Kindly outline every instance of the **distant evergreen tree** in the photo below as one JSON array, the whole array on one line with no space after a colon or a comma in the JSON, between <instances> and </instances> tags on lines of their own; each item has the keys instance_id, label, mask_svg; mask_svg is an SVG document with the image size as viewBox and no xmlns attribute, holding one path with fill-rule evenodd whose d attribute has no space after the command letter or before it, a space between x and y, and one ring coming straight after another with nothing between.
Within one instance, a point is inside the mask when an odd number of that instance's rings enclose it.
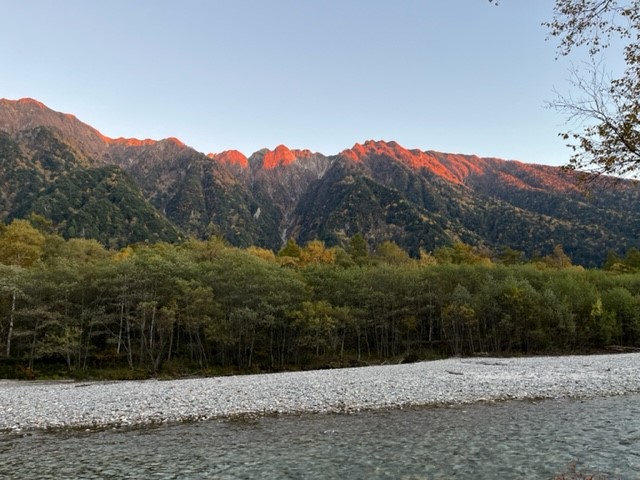
<instances>
[{"instance_id":1,"label":"distant evergreen tree","mask_svg":"<svg viewBox=\"0 0 640 480\"><path fill-rule=\"evenodd\" d=\"M296 239L290 238L287 243L278 253L278 257L290 257L299 259L301 254L301 249L295 240Z\"/></svg>"},{"instance_id":2,"label":"distant evergreen tree","mask_svg":"<svg viewBox=\"0 0 640 480\"><path fill-rule=\"evenodd\" d=\"M368 247L367 243L362 234L358 233L352 237L349 242L349 246L347 251L351 256L355 260L366 258L368 255Z\"/></svg>"}]
</instances>

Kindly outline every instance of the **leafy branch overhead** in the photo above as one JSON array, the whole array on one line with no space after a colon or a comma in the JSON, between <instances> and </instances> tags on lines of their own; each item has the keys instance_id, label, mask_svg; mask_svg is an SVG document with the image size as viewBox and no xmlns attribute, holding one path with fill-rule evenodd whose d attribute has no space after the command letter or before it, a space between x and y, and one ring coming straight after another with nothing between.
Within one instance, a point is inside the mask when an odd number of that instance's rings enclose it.
<instances>
[{"instance_id":1,"label":"leafy branch overhead","mask_svg":"<svg viewBox=\"0 0 640 480\"><path fill-rule=\"evenodd\" d=\"M566 168L600 174L637 176L640 169L640 0L556 0L551 21L542 24L548 28L550 36L558 40L557 52L559 56L568 56L585 48L589 61L572 70L570 84L575 94L560 94L547 105L565 114L572 128L558 135L565 140L572 153ZM605 59L616 59L620 57L624 64L622 72L615 76L607 74ZM493 5L498 5L498 0L489 0Z\"/></svg>"},{"instance_id":2,"label":"leafy branch overhead","mask_svg":"<svg viewBox=\"0 0 640 480\"><path fill-rule=\"evenodd\" d=\"M640 133L639 129L640 99L640 0L556 0L553 19L545 24L549 29L550 35L558 39L558 55L567 56L579 49L586 49L590 60L579 69L572 70L571 85L577 94L560 95L550 106L566 114L570 122L576 127L560 134L573 152L567 167L597 173L620 175L636 174L640 169ZM624 70L616 76L606 75L606 59L620 55L624 61Z\"/></svg>"}]
</instances>

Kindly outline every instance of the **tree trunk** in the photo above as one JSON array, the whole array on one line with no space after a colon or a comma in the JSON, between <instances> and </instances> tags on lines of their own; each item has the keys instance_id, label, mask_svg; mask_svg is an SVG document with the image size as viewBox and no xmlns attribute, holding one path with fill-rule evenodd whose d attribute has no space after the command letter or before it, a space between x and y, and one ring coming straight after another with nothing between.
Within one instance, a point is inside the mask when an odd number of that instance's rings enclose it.
<instances>
[{"instance_id":1,"label":"tree trunk","mask_svg":"<svg viewBox=\"0 0 640 480\"><path fill-rule=\"evenodd\" d=\"M156 306L155 301L152 308L152 313L150 326L149 339L149 351L151 352L153 351L154 335L155 324L156 310Z\"/></svg>"},{"instance_id":2,"label":"tree trunk","mask_svg":"<svg viewBox=\"0 0 640 480\"><path fill-rule=\"evenodd\" d=\"M122 341L123 328L124 320L124 301L122 301L120 307L120 322L118 339L117 350L117 351L118 356L120 353Z\"/></svg>"},{"instance_id":3,"label":"tree trunk","mask_svg":"<svg viewBox=\"0 0 640 480\"><path fill-rule=\"evenodd\" d=\"M171 325L171 330L170 334L168 350L167 357L167 361L171 361L172 352L174 340L174 330L179 327L176 326L178 325Z\"/></svg>"},{"instance_id":4,"label":"tree trunk","mask_svg":"<svg viewBox=\"0 0 640 480\"><path fill-rule=\"evenodd\" d=\"M10 318L8 333L7 337L6 354L7 358L10 357L11 344L14 325L14 321L16 302L17 295L15 289L12 294L12 304Z\"/></svg>"},{"instance_id":5,"label":"tree trunk","mask_svg":"<svg viewBox=\"0 0 640 480\"><path fill-rule=\"evenodd\" d=\"M29 369L33 370L34 365L35 351L37 340L37 331L39 327L39 321L37 320L35 324L33 334L29 358Z\"/></svg>"},{"instance_id":6,"label":"tree trunk","mask_svg":"<svg viewBox=\"0 0 640 480\"><path fill-rule=\"evenodd\" d=\"M125 317L126 321L127 344L127 358L129 366L132 370L134 367L133 358L133 354L131 336L131 329L130 320L128 312Z\"/></svg>"}]
</instances>

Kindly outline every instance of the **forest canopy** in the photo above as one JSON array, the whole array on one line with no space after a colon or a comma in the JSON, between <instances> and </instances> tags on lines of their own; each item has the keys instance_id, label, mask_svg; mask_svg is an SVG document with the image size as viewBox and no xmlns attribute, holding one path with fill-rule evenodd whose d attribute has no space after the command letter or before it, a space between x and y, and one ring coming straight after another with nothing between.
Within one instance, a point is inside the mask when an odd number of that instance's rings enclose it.
<instances>
[{"instance_id":1,"label":"forest canopy","mask_svg":"<svg viewBox=\"0 0 640 480\"><path fill-rule=\"evenodd\" d=\"M2 376L25 378L52 375L128 378L160 375L208 374L332 367L436 358L452 355L500 355L587 352L614 346L618 349L640 347L640 252L632 249L623 257L611 253L605 270L588 270L573 266L559 246L552 255L524 263L522 256L509 248L494 258L461 242L412 259L392 242L386 242L372 253L355 237L348 251L313 241L300 247L291 240L279 254L259 248L235 249L216 237L177 244L136 244L110 251L94 240L65 239L21 219L0 228L0 344Z\"/></svg>"}]
</instances>

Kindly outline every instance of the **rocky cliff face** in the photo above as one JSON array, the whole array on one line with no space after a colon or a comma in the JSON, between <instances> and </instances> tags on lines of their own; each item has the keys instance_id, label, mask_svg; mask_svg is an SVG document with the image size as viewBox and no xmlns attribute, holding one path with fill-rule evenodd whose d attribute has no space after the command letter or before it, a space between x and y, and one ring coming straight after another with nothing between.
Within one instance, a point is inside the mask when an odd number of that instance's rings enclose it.
<instances>
[{"instance_id":1,"label":"rocky cliff face","mask_svg":"<svg viewBox=\"0 0 640 480\"><path fill-rule=\"evenodd\" d=\"M312 183L322 178L331 164L331 159L319 153L313 153L308 150L292 150L281 144L273 151L265 149L255 153L249 158L250 172L250 183L249 187L264 214L271 216L270 222L276 227L278 235L275 243L284 244L289 236L293 236L296 224L294 213L301 199L308 190Z\"/></svg>"},{"instance_id":2,"label":"rocky cliff face","mask_svg":"<svg viewBox=\"0 0 640 480\"><path fill-rule=\"evenodd\" d=\"M174 240L187 233L202 237L215 233L236 245L257 245L278 249L289 236L303 242L317 237L331 244L342 244L359 232L373 245L391 238L414 254L457 240L498 250L504 246L544 254L560 243L579 264L599 264L608 250L639 246L640 216L640 189L633 182L621 182L612 187L602 181L592 182L586 194L576 177L557 168L475 156L406 149L395 142L367 141L332 156L280 146L258 151L248 157L235 150L205 155L172 138L160 140L111 139L71 115L52 111L33 99L0 100L0 217L5 221L36 211L55 220L62 232L72 236L80 231L114 245L140 238ZM143 219L148 228L133 235L133 227ZM101 196L110 204L97 208L94 199ZM119 232L116 242L100 229ZM118 195L107 187L111 181L118 185ZM108 219L100 219L100 209L110 212ZM126 226L118 229L105 227L116 222ZM91 214L77 214L88 204Z\"/></svg>"}]
</instances>

